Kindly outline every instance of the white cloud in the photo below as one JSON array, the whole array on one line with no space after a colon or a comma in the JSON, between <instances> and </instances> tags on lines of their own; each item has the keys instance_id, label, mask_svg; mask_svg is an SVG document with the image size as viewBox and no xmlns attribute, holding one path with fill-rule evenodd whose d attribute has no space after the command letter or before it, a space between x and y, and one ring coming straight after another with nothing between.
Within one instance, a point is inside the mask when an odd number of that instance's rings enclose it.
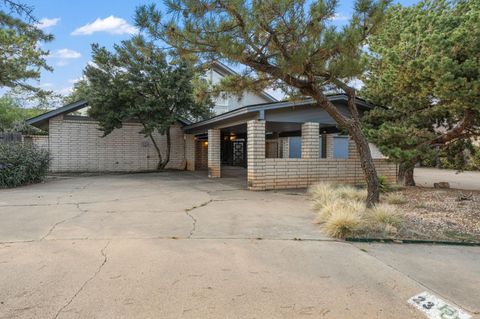
<instances>
[{"instance_id":1,"label":"white cloud","mask_svg":"<svg viewBox=\"0 0 480 319\"><path fill-rule=\"evenodd\" d=\"M112 15L104 19L98 18L93 22L80 27L75 30L70 34L75 35L90 35L96 32L106 32L112 34L133 34L138 32L137 28L131 25L125 20Z\"/></svg>"},{"instance_id":2,"label":"white cloud","mask_svg":"<svg viewBox=\"0 0 480 319\"><path fill-rule=\"evenodd\" d=\"M63 66L67 65L69 60L73 59L77 59L81 57L81 53L77 52L77 51L66 48L62 49L60 49L50 54L49 57L58 59L57 63L55 64L58 66Z\"/></svg>"},{"instance_id":3,"label":"white cloud","mask_svg":"<svg viewBox=\"0 0 480 319\"><path fill-rule=\"evenodd\" d=\"M68 82L72 84L74 84L78 82L83 80L84 78L84 76L80 76L79 78L73 79L69 79Z\"/></svg>"},{"instance_id":4,"label":"white cloud","mask_svg":"<svg viewBox=\"0 0 480 319\"><path fill-rule=\"evenodd\" d=\"M72 93L73 91L73 87L65 87L63 88L62 88L55 90L56 93L61 95L66 96Z\"/></svg>"},{"instance_id":5,"label":"white cloud","mask_svg":"<svg viewBox=\"0 0 480 319\"><path fill-rule=\"evenodd\" d=\"M81 53L77 52L77 51L66 48L58 50L57 51L51 54L50 53L50 57L62 59L76 59L81 57Z\"/></svg>"},{"instance_id":6,"label":"white cloud","mask_svg":"<svg viewBox=\"0 0 480 319\"><path fill-rule=\"evenodd\" d=\"M60 20L60 18L53 18L51 19L47 18L43 18L35 25L40 29L44 29L57 25Z\"/></svg>"},{"instance_id":7,"label":"white cloud","mask_svg":"<svg viewBox=\"0 0 480 319\"><path fill-rule=\"evenodd\" d=\"M332 18L330 18L330 20L337 21L345 21L350 19L351 18L347 16L342 14L337 13L336 12Z\"/></svg>"}]
</instances>

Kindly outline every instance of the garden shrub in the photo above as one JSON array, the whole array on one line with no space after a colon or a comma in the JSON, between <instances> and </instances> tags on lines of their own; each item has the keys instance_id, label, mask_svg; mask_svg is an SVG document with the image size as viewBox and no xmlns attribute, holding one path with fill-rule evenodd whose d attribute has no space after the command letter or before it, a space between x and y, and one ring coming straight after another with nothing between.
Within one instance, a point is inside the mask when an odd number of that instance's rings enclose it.
<instances>
[{"instance_id":1,"label":"garden shrub","mask_svg":"<svg viewBox=\"0 0 480 319\"><path fill-rule=\"evenodd\" d=\"M31 144L15 143L0 143L0 188L6 188L41 182L47 174L50 160L48 151L40 149Z\"/></svg>"}]
</instances>

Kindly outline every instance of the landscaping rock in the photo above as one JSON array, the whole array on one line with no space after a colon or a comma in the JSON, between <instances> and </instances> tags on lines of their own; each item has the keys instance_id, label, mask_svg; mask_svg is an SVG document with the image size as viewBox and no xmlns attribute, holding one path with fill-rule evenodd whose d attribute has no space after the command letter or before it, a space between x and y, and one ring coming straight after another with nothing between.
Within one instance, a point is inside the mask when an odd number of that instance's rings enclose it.
<instances>
[{"instance_id":1,"label":"landscaping rock","mask_svg":"<svg viewBox=\"0 0 480 319\"><path fill-rule=\"evenodd\" d=\"M450 188L450 186L448 182L438 182L433 184L434 188L441 189Z\"/></svg>"}]
</instances>

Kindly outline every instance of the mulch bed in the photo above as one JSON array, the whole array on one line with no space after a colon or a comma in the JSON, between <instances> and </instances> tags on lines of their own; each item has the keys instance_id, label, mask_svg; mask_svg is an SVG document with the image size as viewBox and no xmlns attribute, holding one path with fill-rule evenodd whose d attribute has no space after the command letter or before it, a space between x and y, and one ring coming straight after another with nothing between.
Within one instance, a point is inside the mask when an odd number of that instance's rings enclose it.
<instances>
[{"instance_id":1,"label":"mulch bed","mask_svg":"<svg viewBox=\"0 0 480 319\"><path fill-rule=\"evenodd\" d=\"M451 189L437 189L417 187L409 187L399 191L408 201L407 203L398 205L399 211L405 219L405 224L394 237L400 239L409 239L474 242L480 242L480 191L471 191Z\"/></svg>"}]
</instances>

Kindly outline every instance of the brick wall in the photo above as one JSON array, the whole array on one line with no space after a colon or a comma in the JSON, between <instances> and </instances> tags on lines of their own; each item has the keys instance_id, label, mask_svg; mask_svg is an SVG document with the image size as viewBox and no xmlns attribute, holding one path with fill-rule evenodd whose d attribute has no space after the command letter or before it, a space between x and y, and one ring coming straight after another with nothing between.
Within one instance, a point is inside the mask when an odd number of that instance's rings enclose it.
<instances>
[{"instance_id":1,"label":"brick wall","mask_svg":"<svg viewBox=\"0 0 480 319\"><path fill-rule=\"evenodd\" d=\"M31 143L40 149L49 150L49 136L47 135L27 135L25 136L24 137L24 142L29 143Z\"/></svg>"},{"instance_id":2,"label":"brick wall","mask_svg":"<svg viewBox=\"0 0 480 319\"><path fill-rule=\"evenodd\" d=\"M87 118L81 120L77 119L70 119L59 116L49 120L49 148L52 159L50 170L54 172L81 172L88 171L92 172L105 171L140 171L157 169L158 157L151 140L138 133L143 127L138 123L125 123L121 129L116 129L106 137L101 137L102 133L99 129L97 122ZM184 137L180 126L171 126L171 137L172 143L171 148L170 161L166 168L175 169L185 169L185 155ZM162 151L162 155L165 154L166 144L166 137L155 133L155 138Z\"/></svg>"},{"instance_id":3,"label":"brick wall","mask_svg":"<svg viewBox=\"0 0 480 319\"><path fill-rule=\"evenodd\" d=\"M365 183L362 169L358 160L350 159L318 159L284 158L280 159L265 159L265 176L263 177L264 189L304 188L315 183L323 181L335 182L347 184L360 184ZM386 177L387 181L393 183L396 179L396 165L381 159L374 160L378 174Z\"/></svg>"},{"instance_id":4,"label":"brick wall","mask_svg":"<svg viewBox=\"0 0 480 319\"><path fill-rule=\"evenodd\" d=\"M365 183L363 171L361 167L358 152L353 141L349 140L349 159L333 159L333 135L327 135L327 159L318 158L319 145L318 134L318 127L307 122L302 129L302 158L265 158L264 154L257 153L259 149L266 149L260 147L262 142L262 122L253 121L248 123L249 152L248 157L249 161L248 184L250 189L255 190L294 188L304 188L318 182L325 181L349 184L360 184ZM397 168L395 164L382 159L374 159L378 175L385 176L386 180L392 183L396 181ZM252 147L257 151L255 155L250 154ZM255 143L250 143L251 138L255 139Z\"/></svg>"},{"instance_id":5,"label":"brick wall","mask_svg":"<svg viewBox=\"0 0 480 319\"><path fill-rule=\"evenodd\" d=\"M194 171L195 169L195 157L196 159L195 153L196 143L195 136L190 134L185 134L185 151L186 169L190 171Z\"/></svg>"},{"instance_id":6,"label":"brick wall","mask_svg":"<svg viewBox=\"0 0 480 319\"><path fill-rule=\"evenodd\" d=\"M195 169L198 170L204 170L208 169L208 146L206 141L204 140L196 140L195 143Z\"/></svg>"},{"instance_id":7,"label":"brick wall","mask_svg":"<svg viewBox=\"0 0 480 319\"><path fill-rule=\"evenodd\" d=\"M216 129L209 129L208 132L208 177L213 178L217 178L221 177L221 134L220 130Z\"/></svg>"}]
</instances>

